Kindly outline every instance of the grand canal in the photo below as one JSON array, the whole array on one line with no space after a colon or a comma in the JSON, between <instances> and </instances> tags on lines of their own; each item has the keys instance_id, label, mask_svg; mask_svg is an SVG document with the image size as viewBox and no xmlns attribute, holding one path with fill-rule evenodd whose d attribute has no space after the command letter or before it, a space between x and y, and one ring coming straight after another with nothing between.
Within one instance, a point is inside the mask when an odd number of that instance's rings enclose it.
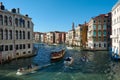
<instances>
[{"instance_id":1,"label":"grand canal","mask_svg":"<svg viewBox=\"0 0 120 80\"><path fill-rule=\"evenodd\" d=\"M120 62L118 61L113 61L111 60L107 51L92 51L94 52L88 51L81 51L77 49L67 50L65 55L63 59L63 60L60 61L55 63L51 63L50 60L50 53L51 47L49 46L39 46L39 48L37 56L30 58L22 59L18 59L6 64L0 65L0 80L120 80ZM37 72L26 75L18 76L15 74L17 69L20 67L26 67L26 66L31 63L33 64L36 63L41 66L46 64L50 64L50 65L37 71ZM64 66L64 62L63 64L64 58L67 56L72 56L74 59L74 61L72 65L68 67ZM85 54L89 60L87 62L81 61L81 56L82 58Z\"/></svg>"}]
</instances>

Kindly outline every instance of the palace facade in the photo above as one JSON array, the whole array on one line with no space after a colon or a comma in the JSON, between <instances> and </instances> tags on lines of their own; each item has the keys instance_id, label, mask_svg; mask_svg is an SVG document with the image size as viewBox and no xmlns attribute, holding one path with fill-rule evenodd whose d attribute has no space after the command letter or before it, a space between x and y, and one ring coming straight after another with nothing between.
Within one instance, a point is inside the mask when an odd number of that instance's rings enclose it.
<instances>
[{"instance_id":1,"label":"palace facade","mask_svg":"<svg viewBox=\"0 0 120 80\"><path fill-rule=\"evenodd\" d=\"M22 57L24 56L28 56L33 54L33 22L32 22L30 17L27 16L29 15L24 15L20 14L20 10L19 8L17 9L14 8L10 11L8 11L2 3L1 1L0 6L0 61L5 62L3 61L10 60L16 58Z\"/></svg>"}]
</instances>

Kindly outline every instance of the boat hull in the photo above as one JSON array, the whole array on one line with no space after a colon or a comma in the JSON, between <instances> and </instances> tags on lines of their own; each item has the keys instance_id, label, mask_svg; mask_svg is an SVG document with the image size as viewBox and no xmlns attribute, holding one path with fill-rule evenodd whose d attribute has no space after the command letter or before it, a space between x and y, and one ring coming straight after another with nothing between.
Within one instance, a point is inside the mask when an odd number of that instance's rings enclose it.
<instances>
[{"instance_id":1,"label":"boat hull","mask_svg":"<svg viewBox=\"0 0 120 80\"><path fill-rule=\"evenodd\" d=\"M35 67L31 69L26 69L22 71L17 71L16 75L23 75L31 73L33 73L37 70L41 68L38 66L36 67Z\"/></svg>"},{"instance_id":2,"label":"boat hull","mask_svg":"<svg viewBox=\"0 0 120 80\"><path fill-rule=\"evenodd\" d=\"M73 62L73 58L69 58L72 59L70 61L66 61L65 59L64 64L68 66L72 64Z\"/></svg>"},{"instance_id":3,"label":"boat hull","mask_svg":"<svg viewBox=\"0 0 120 80\"><path fill-rule=\"evenodd\" d=\"M56 53L55 51L55 54L58 54L56 56L52 55L51 56L51 62L59 61L63 58L65 53L65 49L63 50L62 50ZM52 53L53 55L54 53L54 52Z\"/></svg>"}]
</instances>

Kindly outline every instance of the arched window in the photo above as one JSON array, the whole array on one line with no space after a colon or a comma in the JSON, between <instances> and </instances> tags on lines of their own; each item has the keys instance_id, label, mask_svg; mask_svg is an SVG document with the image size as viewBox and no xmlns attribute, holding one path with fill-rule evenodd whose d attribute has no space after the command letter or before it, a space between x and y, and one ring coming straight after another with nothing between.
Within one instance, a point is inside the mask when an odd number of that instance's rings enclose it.
<instances>
[{"instance_id":1,"label":"arched window","mask_svg":"<svg viewBox=\"0 0 120 80\"><path fill-rule=\"evenodd\" d=\"M21 40L22 38L22 32L20 30L19 34Z\"/></svg>"},{"instance_id":2,"label":"arched window","mask_svg":"<svg viewBox=\"0 0 120 80\"><path fill-rule=\"evenodd\" d=\"M12 30L9 30L9 35L11 41L12 39Z\"/></svg>"},{"instance_id":3,"label":"arched window","mask_svg":"<svg viewBox=\"0 0 120 80\"><path fill-rule=\"evenodd\" d=\"M0 29L0 40L3 40L3 31L4 30Z\"/></svg>"},{"instance_id":4,"label":"arched window","mask_svg":"<svg viewBox=\"0 0 120 80\"><path fill-rule=\"evenodd\" d=\"M23 27L25 27L25 20L23 20Z\"/></svg>"},{"instance_id":5,"label":"arched window","mask_svg":"<svg viewBox=\"0 0 120 80\"><path fill-rule=\"evenodd\" d=\"M12 17L10 15L9 20L9 25L12 26Z\"/></svg>"},{"instance_id":6,"label":"arched window","mask_svg":"<svg viewBox=\"0 0 120 80\"><path fill-rule=\"evenodd\" d=\"M21 17L19 20L19 24L21 28L22 27L22 23L23 21Z\"/></svg>"},{"instance_id":7,"label":"arched window","mask_svg":"<svg viewBox=\"0 0 120 80\"><path fill-rule=\"evenodd\" d=\"M5 29L5 39L8 40L8 31L9 30Z\"/></svg>"},{"instance_id":8,"label":"arched window","mask_svg":"<svg viewBox=\"0 0 120 80\"><path fill-rule=\"evenodd\" d=\"M4 16L4 24L7 25L8 25L8 17L6 16Z\"/></svg>"},{"instance_id":9,"label":"arched window","mask_svg":"<svg viewBox=\"0 0 120 80\"><path fill-rule=\"evenodd\" d=\"M30 23L31 22L27 21L27 27L30 28Z\"/></svg>"},{"instance_id":10,"label":"arched window","mask_svg":"<svg viewBox=\"0 0 120 80\"><path fill-rule=\"evenodd\" d=\"M4 16L0 15L0 25L3 25L3 17Z\"/></svg>"},{"instance_id":11,"label":"arched window","mask_svg":"<svg viewBox=\"0 0 120 80\"><path fill-rule=\"evenodd\" d=\"M15 24L18 28L18 20L19 19L15 18Z\"/></svg>"},{"instance_id":12,"label":"arched window","mask_svg":"<svg viewBox=\"0 0 120 80\"><path fill-rule=\"evenodd\" d=\"M16 39L18 39L18 31L16 29Z\"/></svg>"},{"instance_id":13,"label":"arched window","mask_svg":"<svg viewBox=\"0 0 120 80\"><path fill-rule=\"evenodd\" d=\"M25 31L23 31L23 39L25 39Z\"/></svg>"}]
</instances>

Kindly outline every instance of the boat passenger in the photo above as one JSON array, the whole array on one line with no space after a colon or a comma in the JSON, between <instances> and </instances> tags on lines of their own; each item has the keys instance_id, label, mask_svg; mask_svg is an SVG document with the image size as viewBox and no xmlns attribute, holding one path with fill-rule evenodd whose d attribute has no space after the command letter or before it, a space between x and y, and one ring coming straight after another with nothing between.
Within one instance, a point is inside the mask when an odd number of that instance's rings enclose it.
<instances>
[{"instance_id":1,"label":"boat passenger","mask_svg":"<svg viewBox=\"0 0 120 80\"><path fill-rule=\"evenodd\" d=\"M20 68L19 67L18 72L24 71L24 68Z\"/></svg>"},{"instance_id":2,"label":"boat passenger","mask_svg":"<svg viewBox=\"0 0 120 80\"><path fill-rule=\"evenodd\" d=\"M28 69L32 69L32 65L30 63L28 66Z\"/></svg>"}]
</instances>

